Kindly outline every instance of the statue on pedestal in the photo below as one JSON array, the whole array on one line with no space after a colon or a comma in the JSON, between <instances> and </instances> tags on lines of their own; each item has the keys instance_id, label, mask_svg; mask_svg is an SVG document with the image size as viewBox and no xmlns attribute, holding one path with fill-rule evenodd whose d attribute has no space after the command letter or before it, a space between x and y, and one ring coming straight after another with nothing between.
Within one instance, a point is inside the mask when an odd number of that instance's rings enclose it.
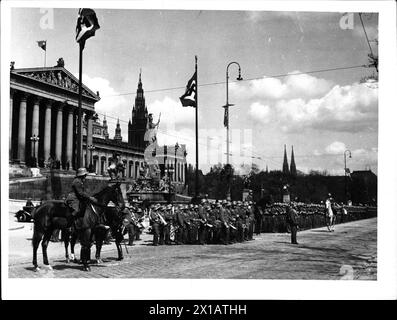
<instances>
[{"instance_id":1,"label":"statue on pedestal","mask_svg":"<svg viewBox=\"0 0 397 320\"><path fill-rule=\"evenodd\" d=\"M120 155L115 153L112 158L113 160L111 164L107 169L108 172L111 179L112 180L119 180L123 177L123 173L125 169L124 163L122 162L121 157Z\"/></svg>"},{"instance_id":2,"label":"statue on pedestal","mask_svg":"<svg viewBox=\"0 0 397 320\"><path fill-rule=\"evenodd\" d=\"M160 178L160 169L156 155L156 150L158 146L157 141L157 136L156 138L158 128L160 123L161 113L160 114L157 123L153 123L153 114L148 114L148 120L146 130L144 137L144 141L147 143L147 147L146 147L144 152L145 164L145 168L147 168L144 173L145 178L153 178L157 180Z\"/></svg>"}]
</instances>

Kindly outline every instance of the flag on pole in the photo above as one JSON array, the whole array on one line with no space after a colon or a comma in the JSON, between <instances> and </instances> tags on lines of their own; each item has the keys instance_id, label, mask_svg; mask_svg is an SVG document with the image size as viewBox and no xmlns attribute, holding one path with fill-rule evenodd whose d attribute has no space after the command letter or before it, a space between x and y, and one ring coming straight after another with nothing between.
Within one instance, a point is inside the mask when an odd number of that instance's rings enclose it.
<instances>
[{"instance_id":1,"label":"flag on pole","mask_svg":"<svg viewBox=\"0 0 397 320\"><path fill-rule=\"evenodd\" d=\"M43 49L45 52L46 50L46 40L41 40L43 41L37 41L39 47Z\"/></svg>"},{"instance_id":2,"label":"flag on pole","mask_svg":"<svg viewBox=\"0 0 397 320\"><path fill-rule=\"evenodd\" d=\"M346 168L345 170L346 176L348 176L351 180L351 173L349 168Z\"/></svg>"},{"instance_id":3,"label":"flag on pole","mask_svg":"<svg viewBox=\"0 0 397 320\"><path fill-rule=\"evenodd\" d=\"M95 35L95 31L100 28L96 15L94 10L87 8L80 8L79 10L76 28L76 41L81 44L83 48L87 39Z\"/></svg>"},{"instance_id":4,"label":"flag on pole","mask_svg":"<svg viewBox=\"0 0 397 320\"><path fill-rule=\"evenodd\" d=\"M196 89L197 83L197 73L196 71L190 80L189 80L187 85L186 88L185 94L180 97L180 100L184 108L185 107L190 106L196 108L197 106L197 101L196 97L197 87Z\"/></svg>"},{"instance_id":5,"label":"flag on pole","mask_svg":"<svg viewBox=\"0 0 397 320\"><path fill-rule=\"evenodd\" d=\"M227 127L229 126L229 119L228 106L225 106L224 109L225 109L224 118L224 126Z\"/></svg>"}]
</instances>

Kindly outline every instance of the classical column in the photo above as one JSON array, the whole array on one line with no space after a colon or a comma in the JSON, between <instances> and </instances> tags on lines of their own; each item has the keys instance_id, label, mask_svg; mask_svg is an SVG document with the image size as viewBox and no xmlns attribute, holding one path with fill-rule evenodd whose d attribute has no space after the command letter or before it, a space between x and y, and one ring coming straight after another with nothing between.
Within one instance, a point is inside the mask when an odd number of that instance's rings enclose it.
<instances>
[{"instance_id":1,"label":"classical column","mask_svg":"<svg viewBox=\"0 0 397 320\"><path fill-rule=\"evenodd\" d=\"M73 151L73 124L74 116L73 118L74 111L72 107L68 105L68 115L67 130L66 149L66 158L67 168L69 165L69 170L73 169L72 161Z\"/></svg>"},{"instance_id":2,"label":"classical column","mask_svg":"<svg viewBox=\"0 0 397 320\"><path fill-rule=\"evenodd\" d=\"M39 107L40 99L39 97L35 97L33 104L33 108L32 125L32 136L34 136L34 134L37 138L39 134ZM33 157L34 157L37 162L38 160L38 144L36 148L32 145L37 142L31 142L32 146L31 150L34 151Z\"/></svg>"},{"instance_id":3,"label":"classical column","mask_svg":"<svg viewBox=\"0 0 397 320\"><path fill-rule=\"evenodd\" d=\"M52 105L51 101L46 101L45 113L44 124L44 160L47 162L50 156L51 144L51 109Z\"/></svg>"},{"instance_id":4,"label":"classical column","mask_svg":"<svg viewBox=\"0 0 397 320\"><path fill-rule=\"evenodd\" d=\"M26 116L27 102L27 98L26 94L21 96L20 105L19 121L18 136L18 158L21 164L25 164L25 154L26 132Z\"/></svg>"},{"instance_id":5,"label":"classical column","mask_svg":"<svg viewBox=\"0 0 397 320\"><path fill-rule=\"evenodd\" d=\"M11 89L10 92L10 111L9 132L9 161L13 160L12 159L12 133L13 123L12 125L13 117L13 98L15 91L16 90Z\"/></svg>"},{"instance_id":6,"label":"classical column","mask_svg":"<svg viewBox=\"0 0 397 320\"><path fill-rule=\"evenodd\" d=\"M55 156L56 160L62 161L62 130L63 132L62 123L62 111L63 105L61 104L60 103L57 107L57 113L56 132L55 151ZM61 162L61 166L62 168L62 164Z\"/></svg>"}]
</instances>

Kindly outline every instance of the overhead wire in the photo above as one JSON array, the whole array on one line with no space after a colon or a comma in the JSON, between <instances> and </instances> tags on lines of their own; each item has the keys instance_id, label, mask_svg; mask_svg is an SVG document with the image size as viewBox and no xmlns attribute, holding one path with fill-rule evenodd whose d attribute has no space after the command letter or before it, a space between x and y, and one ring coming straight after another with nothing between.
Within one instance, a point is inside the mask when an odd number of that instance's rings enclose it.
<instances>
[{"instance_id":1,"label":"overhead wire","mask_svg":"<svg viewBox=\"0 0 397 320\"><path fill-rule=\"evenodd\" d=\"M322 69L309 71L305 71L293 73L281 74L264 76L251 78L235 81L229 81L230 83L237 82L241 82L257 80L269 78L280 78L290 76L294 76L306 74L310 74L326 72L354 69L357 68L364 68L368 66L364 64L362 65L357 65L353 66L341 67ZM177 90L186 88L186 86L180 86L176 87L164 88L161 89L145 90L145 93L150 93L168 91ZM209 83L199 84L198 87L203 87L215 85L225 84L225 81L220 81L218 82L213 82ZM110 97L123 96L136 94L136 92L130 92L126 93L122 93L113 95L109 95L101 97L102 99Z\"/></svg>"}]
</instances>

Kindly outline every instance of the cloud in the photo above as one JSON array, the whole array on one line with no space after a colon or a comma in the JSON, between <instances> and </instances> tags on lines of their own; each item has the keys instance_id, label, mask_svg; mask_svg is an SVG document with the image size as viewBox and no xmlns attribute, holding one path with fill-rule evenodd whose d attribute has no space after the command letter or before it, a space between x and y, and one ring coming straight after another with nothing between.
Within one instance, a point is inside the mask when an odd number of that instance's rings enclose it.
<instances>
[{"instance_id":1,"label":"cloud","mask_svg":"<svg viewBox=\"0 0 397 320\"><path fill-rule=\"evenodd\" d=\"M229 86L231 94L245 98L255 99L256 98L268 100L292 99L299 98L306 99L311 98L320 97L327 93L332 88L333 84L332 82L324 79L314 77L310 75L300 73L300 71L294 71L290 73L282 80L278 78L267 77L265 76L261 79L256 79L251 81L247 84L243 84L235 82L232 82Z\"/></svg>"},{"instance_id":2,"label":"cloud","mask_svg":"<svg viewBox=\"0 0 397 320\"><path fill-rule=\"evenodd\" d=\"M167 96L160 100L156 100L148 105L148 109L149 113L153 113L154 119L156 122L161 112L160 129L165 130L175 130L175 128L183 128L185 127L192 128L194 124L195 120L195 109L190 107L182 107L180 102L172 99Z\"/></svg>"},{"instance_id":3,"label":"cloud","mask_svg":"<svg viewBox=\"0 0 397 320\"><path fill-rule=\"evenodd\" d=\"M325 152L328 154L342 154L344 153L346 149L346 145L342 142L336 141L332 143L325 148Z\"/></svg>"},{"instance_id":4,"label":"cloud","mask_svg":"<svg viewBox=\"0 0 397 320\"><path fill-rule=\"evenodd\" d=\"M269 106L267 105L262 105L262 104L258 102L254 102L249 108L249 116L255 121L265 124L269 123L271 120L271 111Z\"/></svg>"},{"instance_id":5,"label":"cloud","mask_svg":"<svg viewBox=\"0 0 397 320\"><path fill-rule=\"evenodd\" d=\"M128 140L128 119L130 118L132 109L132 105L125 96L120 96L118 92L111 86L109 80L99 77L91 77L83 73L82 79L83 83L90 89L94 92L99 91L100 96L101 100L95 104L95 110L102 119L104 115L108 115L113 117L116 115L121 120L120 123L124 140ZM116 124L117 120L108 118L109 132L110 136L113 137Z\"/></svg>"},{"instance_id":6,"label":"cloud","mask_svg":"<svg viewBox=\"0 0 397 320\"><path fill-rule=\"evenodd\" d=\"M284 132L296 132L308 129L345 132L376 131L378 126L378 89L363 83L356 83L344 86L336 85L329 87L329 82L318 80L314 77L300 74L295 80L291 77L283 82L276 79L270 81L262 82L262 96L256 95L256 100L251 104L249 116L254 120L264 123L271 121L277 124ZM280 99L275 99L276 95Z\"/></svg>"},{"instance_id":7,"label":"cloud","mask_svg":"<svg viewBox=\"0 0 397 320\"><path fill-rule=\"evenodd\" d=\"M363 147L354 149L352 148L348 148L344 142L338 141L334 141L328 145L322 150L314 150L313 155L319 161L323 164L323 168L327 168L328 173L335 175L344 175L344 152L349 149L351 152L351 159L348 153L346 153L346 165L351 171L364 170L370 168L376 173L378 164L378 151L377 147ZM308 166L307 168L314 170L314 167ZM298 166L299 170L306 171L301 169L298 161Z\"/></svg>"}]
</instances>

